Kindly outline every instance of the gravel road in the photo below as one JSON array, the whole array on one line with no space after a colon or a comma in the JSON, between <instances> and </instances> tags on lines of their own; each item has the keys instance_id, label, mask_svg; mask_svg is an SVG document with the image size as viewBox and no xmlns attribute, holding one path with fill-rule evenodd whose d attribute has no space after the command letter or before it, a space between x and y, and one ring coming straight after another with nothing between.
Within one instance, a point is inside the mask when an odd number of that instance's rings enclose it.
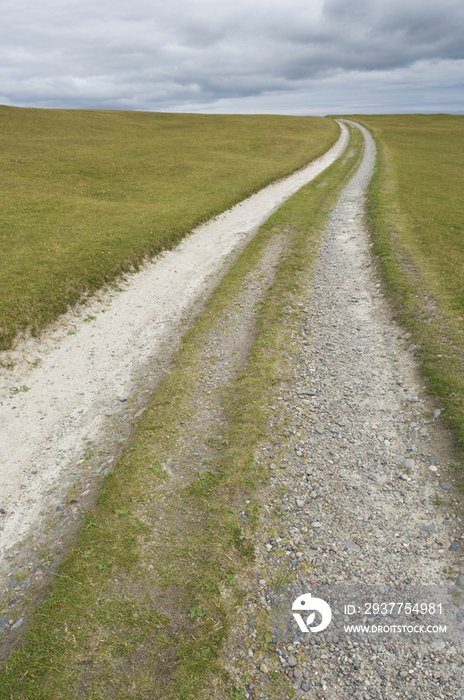
<instances>
[{"instance_id":1,"label":"gravel road","mask_svg":"<svg viewBox=\"0 0 464 700\"><path fill-rule=\"evenodd\" d=\"M249 578L239 582L248 592L223 657L242 698L284 700L293 697L332 700L464 698L462 593L464 589L462 501L453 484L451 441L440 419L440 409L425 396L407 335L394 322L378 280L364 218L365 192L375 164L375 146L368 132L362 129L367 143L362 165L342 194L331 215L315 271L308 271L307 289L288 315L288 344L281 366L292 367L290 379L277 389L268 417L267 436L255 456L268 470L270 484L260 495L261 528L257 538L257 562ZM119 426L142 409L148 389L137 377L157 374L150 362L161 356L162 343L172 349L181 337L181 319L192 300L208 293L205 275L225 270L233 248L241 249L266 217L289 195L289 190L253 219L239 206L229 237L203 229L133 279L124 293L103 300L104 314L95 314L98 303L82 309L80 319L68 318L66 327L50 338L41 365L29 374L15 374L15 385L32 387L3 401L0 416L22 422L7 445L16 482L15 502L6 504L4 519L5 563L12 567L8 588L20 596L47 570L47 561L28 578L19 580L7 548L29 531L40 544L41 517L53 513L58 534L73 517L79 523L79 510L95 491L96 478L110 468L117 452L100 436L106 433L117 443ZM254 311L269 283L286 242L277 235L249 282L249 290L234 308L238 317L213 330L210 352L217 360L217 378L206 352L204 394L196 398L205 435L209 423L218 425L218 416L209 410L212 394L233 379L242 346L253 331ZM174 278L186 276L180 263L214 239L224 247L204 253L214 264L195 281L190 277L178 316L164 307L174 295ZM309 593L330 603L333 621L322 632L302 632L292 613L292 601ZM194 434L182 441L188 451L178 462L202 460L201 432L192 418ZM92 473L80 459L88 436L98 448ZM78 504L64 509L63 493L75 480ZM345 132L331 158L342 152L347 141ZM157 295L166 281L171 285L162 303ZM34 447L17 467L24 443ZM22 621L2 618L11 629ZM362 624L358 632L345 628L349 624ZM306 612L300 619L311 628ZM432 629L447 624L446 633ZM28 348L30 361L36 350Z\"/></svg>"},{"instance_id":2,"label":"gravel road","mask_svg":"<svg viewBox=\"0 0 464 700\"><path fill-rule=\"evenodd\" d=\"M38 340L31 338L3 357L0 374L0 576L10 573L10 585L15 579L13 547L27 538L37 550L44 545L46 522L60 514L63 518L58 534L64 536L71 520L79 520L81 508L90 507L95 491L92 482L110 469L126 436L129 419L143 408L160 372L160 360L178 346L185 326L193 320L193 306L206 297L262 223L292 194L323 171L343 153L349 140L348 130L342 123L340 139L328 152L291 176L277 181L195 231L175 249L146 264L143 270L121 283L121 291L109 291L70 311L55 328ZM77 505L65 508L66 495L73 487L77 494ZM101 455L96 468L93 472L86 457ZM6 368L10 360L16 363L12 370Z\"/></svg>"},{"instance_id":3,"label":"gravel road","mask_svg":"<svg viewBox=\"0 0 464 700\"><path fill-rule=\"evenodd\" d=\"M440 425L439 410L425 398L406 334L395 325L376 276L364 219L365 192L375 163L375 144L365 129L366 149L362 167L345 189L330 218L317 269L296 315L289 315L289 343L287 360L293 368L293 379L278 389L269 419L267 439L256 458L268 467L271 485L261 498L263 519L255 578L247 583L248 593L241 621L226 654L227 664L246 698L325 698L329 700L415 698L464 698L463 631L463 532L458 499L446 468L450 461L448 437ZM317 633L301 633L291 611L292 601L306 592L331 602L333 619L327 630ZM427 607L428 615L405 613L400 602L448 602L447 614L437 615L437 608ZM388 633L347 633L344 625L356 623L388 627ZM416 634L417 625L448 623L447 634ZM367 602L396 603L373 616ZM290 573L291 584L281 587L275 586L284 569ZM354 604L361 614L346 614L345 603ZM268 650L263 649L263 634L272 634ZM390 633L392 626L406 626L400 633Z\"/></svg>"}]
</instances>

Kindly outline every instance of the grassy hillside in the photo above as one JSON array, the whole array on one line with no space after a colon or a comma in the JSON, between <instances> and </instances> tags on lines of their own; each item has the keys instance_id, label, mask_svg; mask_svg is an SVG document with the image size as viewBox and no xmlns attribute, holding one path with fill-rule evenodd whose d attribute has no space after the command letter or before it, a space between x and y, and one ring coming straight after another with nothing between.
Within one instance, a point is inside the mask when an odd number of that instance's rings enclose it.
<instances>
[{"instance_id":1,"label":"grassy hillside","mask_svg":"<svg viewBox=\"0 0 464 700\"><path fill-rule=\"evenodd\" d=\"M333 120L309 117L251 116L223 116L71 110L43 110L0 107L0 150L3 174L0 184L0 350L8 348L19 329L30 328L34 334L46 323L61 314L86 291L93 291L125 270L136 267L145 255L152 255L180 240L191 228L226 209L273 180L289 173L326 151L338 137L339 127Z\"/></svg>"},{"instance_id":2,"label":"grassy hillside","mask_svg":"<svg viewBox=\"0 0 464 700\"><path fill-rule=\"evenodd\" d=\"M388 290L396 304L400 320L408 327L431 392L438 396L449 421L455 428L460 448L464 449L464 132L464 116L438 115L359 116L354 118L368 127L376 138L379 150L378 166L370 188L369 213L375 245L375 253L379 255Z\"/></svg>"}]
</instances>

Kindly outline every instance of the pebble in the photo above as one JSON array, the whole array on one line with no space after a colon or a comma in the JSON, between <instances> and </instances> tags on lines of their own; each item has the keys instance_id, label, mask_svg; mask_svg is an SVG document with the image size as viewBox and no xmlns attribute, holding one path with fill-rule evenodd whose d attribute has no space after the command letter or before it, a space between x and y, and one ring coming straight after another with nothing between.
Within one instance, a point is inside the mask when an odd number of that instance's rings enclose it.
<instances>
[{"instance_id":1,"label":"pebble","mask_svg":"<svg viewBox=\"0 0 464 700\"><path fill-rule=\"evenodd\" d=\"M437 531L435 525L432 523L421 527L422 532L423 531L429 533L436 533Z\"/></svg>"},{"instance_id":2,"label":"pebble","mask_svg":"<svg viewBox=\"0 0 464 700\"><path fill-rule=\"evenodd\" d=\"M13 631L17 630L23 623L24 619L25 618L21 617L12 625L10 629Z\"/></svg>"},{"instance_id":3,"label":"pebble","mask_svg":"<svg viewBox=\"0 0 464 700\"><path fill-rule=\"evenodd\" d=\"M447 490L451 489L452 488L452 484L449 482L442 482L440 485L442 489Z\"/></svg>"}]
</instances>

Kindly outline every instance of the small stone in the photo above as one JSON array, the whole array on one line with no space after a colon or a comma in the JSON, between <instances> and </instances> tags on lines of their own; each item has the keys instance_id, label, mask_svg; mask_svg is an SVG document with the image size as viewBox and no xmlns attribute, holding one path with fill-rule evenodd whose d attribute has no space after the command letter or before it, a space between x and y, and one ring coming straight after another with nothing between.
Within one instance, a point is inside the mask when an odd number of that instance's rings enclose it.
<instances>
[{"instance_id":1,"label":"small stone","mask_svg":"<svg viewBox=\"0 0 464 700\"><path fill-rule=\"evenodd\" d=\"M441 413L441 409L434 409L432 413L432 418L436 419Z\"/></svg>"},{"instance_id":2,"label":"small stone","mask_svg":"<svg viewBox=\"0 0 464 700\"><path fill-rule=\"evenodd\" d=\"M423 531L427 533L436 533L437 531L435 525L432 523L429 524L422 527L421 526L421 531Z\"/></svg>"},{"instance_id":3,"label":"small stone","mask_svg":"<svg viewBox=\"0 0 464 700\"><path fill-rule=\"evenodd\" d=\"M19 628L22 624L25 618L21 617L11 626L11 630L13 631Z\"/></svg>"},{"instance_id":4,"label":"small stone","mask_svg":"<svg viewBox=\"0 0 464 700\"><path fill-rule=\"evenodd\" d=\"M300 687L304 692L308 692L309 690L309 686L306 682L302 682L300 686Z\"/></svg>"},{"instance_id":5,"label":"small stone","mask_svg":"<svg viewBox=\"0 0 464 700\"><path fill-rule=\"evenodd\" d=\"M269 670L266 664L264 663L263 662L260 666L260 671L265 674L268 674L269 672Z\"/></svg>"},{"instance_id":6,"label":"small stone","mask_svg":"<svg viewBox=\"0 0 464 700\"><path fill-rule=\"evenodd\" d=\"M0 514L4 515L6 514L6 510L4 508L0 508Z\"/></svg>"},{"instance_id":7,"label":"small stone","mask_svg":"<svg viewBox=\"0 0 464 700\"><path fill-rule=\"evenodd\" d=\"M124 402L127 401L127 396L120 396L119 399L120 402Z\"/></svg>"},{"instance_id":8,"label":"small stone","mask_svg":"<svg viewBox=\"0 0 464 700\"><path fill-rule=\"evenodd\" d=\"M303 507L305 505L305 501L301 499L296 499L296 503L298 507Z\"/></svg>"},{"instance_id":9,"label":"small stone","mask_svg":"<svg viewBox=\"0 0 464 700\"><path fill-rule=\"evenodd\" d=\"M322 527L322 525L319 521L315 521L311 523L311 525L312 527L317 529Z\"/></svg>"},{"instance_id":10,"label":"small stone","mask_svg":"<svg viewBox=\"0 0 464 700\"><path fill-rule=\"evenodd\" d=\"M435 640L431 645L432 650L435 651L442 651L445 647L445 643L443 640L439 639L440 640Z\"/></svg>"},{"instance_id":11,"label":"small stone","mask_svg":"<svg viewBox=\"0 0 464 700\"><path fill-rule=\"evenodd\" d=\"M295 656L291 655L290 655L287 661L289 667L290 666L292 668L296 666L297 664L297 660Z\"/></svg>"},{"instance_id":12,"label":"small stone","mask_svg":"<svg viewBox=\"0 0 464 700\"><path fill-rule=\"evenodd\" d=\"M437 466L433 465L431 465L430 467L429 465L429 470L433 472L437 472Z\"/></svg>"},{"instance_id":13,"label":"small stone","mask_svg":"<svg viewBox=\"0 0 464 700\"><path fill-rule=\"evenodd\" d=\"M441 677L441 673L438 671L434 671L433 676L435 679L439 679Z\"/></svg>"},{"instance_id":14,"label":"small stone","mask_svg":"<svg viewBox=\"0 0 464 700\"><path fill-rule=\"evenodd\" d=\"M440 485L444 490L448 490L452 488L452 484L449 482L442 482Z\"/></svg>"},{"instance_id":15,"label":"small stone","mask_svg":"<svg viewBox=\"0 0 464 700\"><path fill-rule=\"evenodd\" d=\"M416 465L415 464L415 460L407 458L403 461L404 467L410 469L414 469Z\"/></svg>"},{"instance_id":16,"label":"small stone","mask_svg":"<svg viewBox=\"0 0 464 700\"><path fill-rule=\"evenodd\" d=\"M460 549L460 543L456 542L453 542L448 549L448 551L459 551Z\"/></svg>"},{"instance_id":17,"label":"small stone","mask_svg":"<svg viewBox=\"0 0 464 700\"><path fill-rule=\"evenodd\" d=\"M417 403L419 402L419 398L416 396L412 396L407 400L412 403Z\"/></svg>"},{"instance_id":18,"label":"small stone","mask_svg":"<svg viewBox=\"0 0 464 700\"><path fill-rule=\"evenodd\" d=\"M357 552L361 551L361 547L357 545L357 544L350 540L344 540L343 545L344 549Z\"/></svg>"},{"instance_id":19,"label":"small stone","mask_svg":"<svg viewBox=\"0 0 464 700\"><path fill-rule=\"evenodd\" d=\"M408 475L403 473L404 474L401 474L400 478L405 481L411 481L411 479Z\"/></svg>"}]
</instances>

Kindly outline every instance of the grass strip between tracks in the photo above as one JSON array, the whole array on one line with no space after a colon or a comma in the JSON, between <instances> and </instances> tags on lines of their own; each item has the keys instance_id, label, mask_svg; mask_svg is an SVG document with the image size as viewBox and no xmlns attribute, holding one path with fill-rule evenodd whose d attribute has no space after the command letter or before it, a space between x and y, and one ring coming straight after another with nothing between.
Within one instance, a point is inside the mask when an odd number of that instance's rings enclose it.
<instances>
[{"instance_id":1,"label":"grass strip between tracks","mask_svg":"<svg viewBox=\"0 0 464 700\"><path fill-rule=\"evenodd\" d=\"M72 305L128 270L137 269L142 260L176 244L191 229L234 205L275 180L289 174L326 152L339 136L339 127L333 120L319 117L204 115L84 110L42 110L0 106L0 151L2 155L2 180L0 184L0 350L8 350L19 330L29 330L36 336L42 327L65 312Z\"/></svg>"},{"instance_id":2,"label":"grass strip between tracks","mask_svg":"<svg viewBox=\"0 0 464 700\"><path fill-rule=\"evenodd\" d=\"M464 201L462 195L464 179L464 117L449 115L395 115L387 116L352 117L372 130L378 146L378 165L370 186L368 210L375 253L379 258L387 292L397 309L397 318L409 330L416 355L427 383L427 390L438 398L440 406L445 409L445 418L454 431L457 446L456 469L463 463L464 449Z\"/></svg>"},{"instance_id":3,"label":"grass strip between tracks","mask_svg":"<svg viewBox=\"0 0 464 700\"><path fill-rule=\"evenodd\" d=\"M89 700L134 698L184 699L242 697L219 662L220 650L242 596L237 576L245 571L254 557L254 532L259 516L259 487L267 478L254 459L254 451L265 430L266 411L272 399L273 386L280 380L289 314L298 312L297 302L315 260L324 223L337 195L357 166L363 143L359 131L354 129L349 153L291 198L260 230L216 289L194 326L189 330L166 375L153 396L128 449L105 482L97 508L87 514L77 543L58 571L51 595L36 609L22 646L13 653L0 672L0 696L17 700L68 700L82 696ZM242 289L247 274L255 267L270 240L280 231L286 231L289 244L276 269L275 279L257 313L255 339L240 375L223 392L221 402L229 427L213 438L215 457L183 483L174 481L162 464L182 441L184 425L194 409L190 400L200 382L198 371L207 338ZM245 509L249 513L245 521L238 514Z\"/></svg>"}]
</instances>

